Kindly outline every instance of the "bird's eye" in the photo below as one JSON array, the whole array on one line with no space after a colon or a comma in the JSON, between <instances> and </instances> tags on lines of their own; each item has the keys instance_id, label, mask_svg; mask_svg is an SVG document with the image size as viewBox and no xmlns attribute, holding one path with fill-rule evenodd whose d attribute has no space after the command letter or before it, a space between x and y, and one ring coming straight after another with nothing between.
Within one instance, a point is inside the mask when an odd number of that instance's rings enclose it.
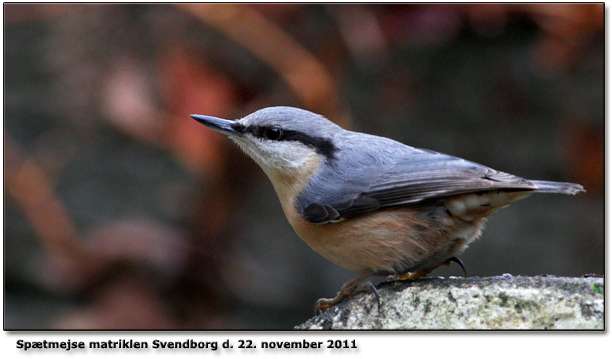
<instances>
[{"instance_id":1,"label":"bird's eye","mask_svg":"<svg viewBox=\"0 0 612 359\"><path fill-rule=\"evenodd\" d=\"M282 131L280 128L276 127L271 127L273 128L266 129L264 133L265 138L269 139L270 140L278 140L282 135Z\"/></svg>"}]
</instances>

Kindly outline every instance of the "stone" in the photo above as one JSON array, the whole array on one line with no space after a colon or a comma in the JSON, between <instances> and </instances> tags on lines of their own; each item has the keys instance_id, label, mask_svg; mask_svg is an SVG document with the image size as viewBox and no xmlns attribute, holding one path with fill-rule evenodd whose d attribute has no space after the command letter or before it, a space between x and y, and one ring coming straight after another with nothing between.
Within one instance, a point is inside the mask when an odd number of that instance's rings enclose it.
<instances>
[{"instance_id":1,"label":"stone","mask_svg":"<svg viewBox=\"0 0 612 359\"><path fill-rule=\"evenodd\" d=\"M506 330L604 330L604 278L590 275L578 278L541 275L532 277L505 275L495 277L443 278L427 278L409 281L383 282L378 287L381 305L379 309L374 292L363 292L296 327L298 329L426 330L472 330L481 329Z\"/></svg>"}]
</instances>

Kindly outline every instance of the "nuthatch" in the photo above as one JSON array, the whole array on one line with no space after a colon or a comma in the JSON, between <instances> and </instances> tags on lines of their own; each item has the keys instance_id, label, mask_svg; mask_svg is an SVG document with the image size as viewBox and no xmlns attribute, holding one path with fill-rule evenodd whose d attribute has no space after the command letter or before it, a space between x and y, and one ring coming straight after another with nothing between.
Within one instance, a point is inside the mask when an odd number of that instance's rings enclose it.
<instances>
[{"instance_id":1,"label":"nuthatch","mask_svg":"<svg viewBox=\"0 0 612 359\"><path fill-rule=\"evenodd\" d=\"M334 299L318 299L315 310L323 311L353 295L363 281L372 275L390 275L395 279L420 278L439 266L455 260L480 235L486 219L501 209L536 192L547 193L575 194L584 190L581 185L568 183L528 180L459 158L429 150L411 147L387 138L345 130L322 116L305 110L288 107L270 107L255 112L239 120L233 121L208 116L192 115L194 119L232 139L263 169L273 185L288 221L300 237L313 249L327 259L360 275L344 284Z\"/></svg>"}]
</instances>

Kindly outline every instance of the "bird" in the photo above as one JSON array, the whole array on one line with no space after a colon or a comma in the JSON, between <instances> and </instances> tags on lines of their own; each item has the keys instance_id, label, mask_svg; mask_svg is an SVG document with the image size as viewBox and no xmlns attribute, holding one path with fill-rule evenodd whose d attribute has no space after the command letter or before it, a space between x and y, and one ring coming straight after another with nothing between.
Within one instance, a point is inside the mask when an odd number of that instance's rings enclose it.
<instances>
[{"instance_id":1,"label":"bird","mask_svg":"<svg viewBox=\"0 0 612 359\"><path fill-rule=\"evenodd\" d=\"M229 120L211 116L192 114L192 118L204 125L227 136L261 167L273 186L289 224L307 245L328 260L358 274L343 285L334 298L320 298L315 304L315 313L319 314L340 303L362 290L364 281L371 276L387 275L392 280L420 279L441 265L455 262L465 269L458 257L481 234L487 218L516 201L537 193L556 193L572 195L585 191L580 184L526 179L457 157L427 149L412 147L388 138L344 129L321 115L302 109L284 106L277 106L260 109L238 120Z\"/></svg>"}]
</instances>

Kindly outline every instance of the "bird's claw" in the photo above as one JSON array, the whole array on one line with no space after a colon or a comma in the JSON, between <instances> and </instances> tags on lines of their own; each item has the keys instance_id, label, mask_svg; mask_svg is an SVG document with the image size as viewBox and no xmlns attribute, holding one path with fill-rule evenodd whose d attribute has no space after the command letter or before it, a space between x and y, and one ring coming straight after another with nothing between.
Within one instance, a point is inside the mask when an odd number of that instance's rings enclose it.
<instances>
[{"instance_id":1,"label":"bird's claw","mask_svg":"<svg viewBox=\"0 0 612 359\"><path fill-rule=\"evenodd\" d=\"M454 256L450 258L443 264L449 265L450 266L453 262L458 264L461 268L462 269L464 278L468 277L467 276L467 273L463 262L462 261L462 260L457 257Z\"/></svg>"},{"instance_id":2,"label":"bird's claw","mask_svg":"<svg viewBox=\"0 0 612 359\"><path fill-rule=\"evenodd\" d=\"M380 296L377 289L375 285L373 285L370 281L369 286L369 288L374 294L377 300L378 308L379 312L381 308L381 306Z\"/></svg>"},{"instance_id":3,"label":"bird's claw","mask_svg":"<svg viewBox=\"0 0 612 359\"><path fill-rule=\"evenodd\" d=\"M362 283L355 291L354 294L362 292L369 292L373 293L376 298L379 311L381 307L380 295L376 287L371 281L367 281L366 283Z\"/></svg>"}]
</instances>

